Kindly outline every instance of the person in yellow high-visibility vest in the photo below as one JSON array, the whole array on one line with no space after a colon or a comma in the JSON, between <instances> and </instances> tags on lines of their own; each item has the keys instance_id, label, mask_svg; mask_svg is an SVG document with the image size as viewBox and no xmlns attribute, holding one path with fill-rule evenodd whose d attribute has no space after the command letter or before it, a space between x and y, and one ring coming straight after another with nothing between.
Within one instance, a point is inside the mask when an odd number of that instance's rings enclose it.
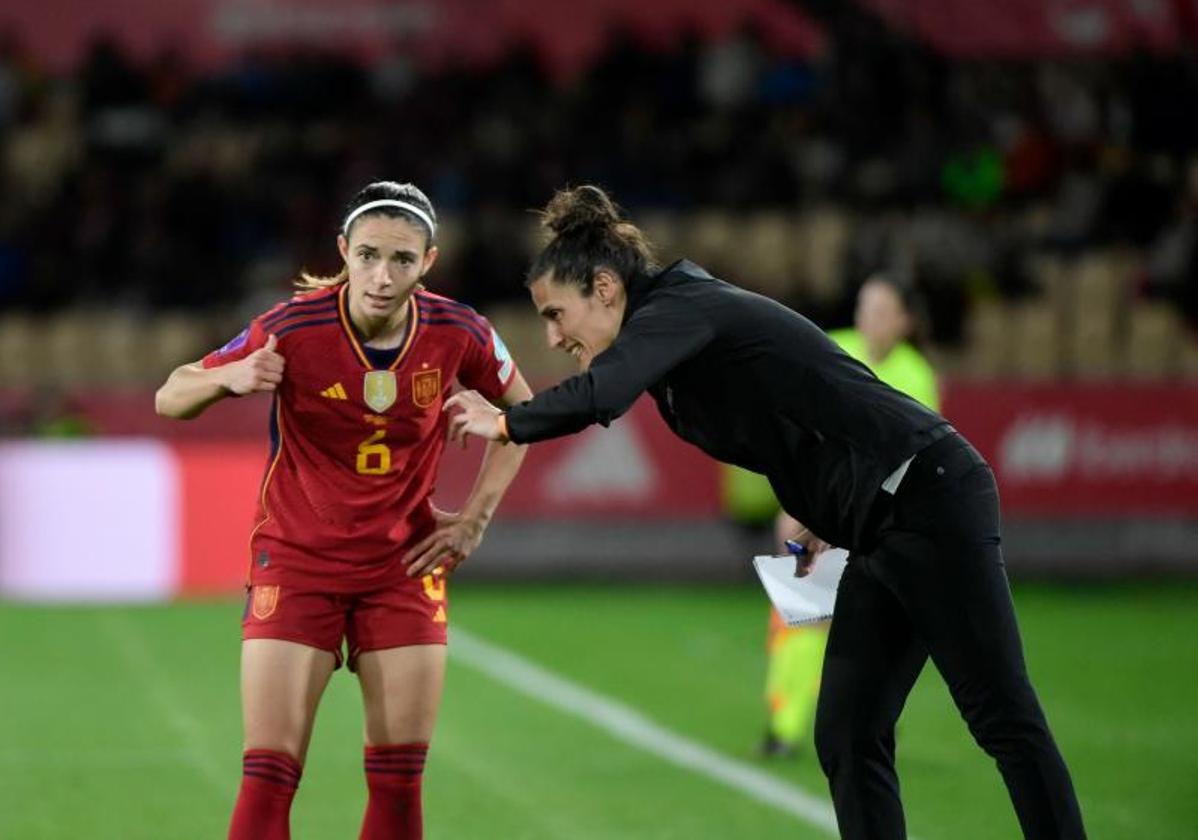
<instances>
[{"instance_id":1,"label":"person in yellow high-visibility vest","mask_svg":"<svg viewBox=\"0 0 1198 840\"><path fill-rule=\"evenodd\" d=\"M853 328L832 331L828 334L850 355L865 364L884 382L938 412L939 398L936 376L929 362L911 341L919 325L919 308L913 290L882 273L867 278L858 295ZM796 755L810 734L815 711L828 623L788 628L772 609L767 640L768 661L766 687L769 722L762 750L766 756L783 757ZM775 520L775 536L779 552L785 552L784 541L802 530L802 525L781 511ZM760 475L744 472L725 487L741 487L758 478L768 492L768 482Z\"/></svg>"}]
</instances>

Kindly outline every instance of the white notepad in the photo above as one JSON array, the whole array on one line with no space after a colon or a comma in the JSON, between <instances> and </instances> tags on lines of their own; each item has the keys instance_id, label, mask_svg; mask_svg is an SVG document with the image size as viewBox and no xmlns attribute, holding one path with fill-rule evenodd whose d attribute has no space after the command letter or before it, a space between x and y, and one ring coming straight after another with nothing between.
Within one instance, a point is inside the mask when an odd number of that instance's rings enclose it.
<instances>
[{"instance_id":1,"label":"white notepad","mask_svg":"<svg viewBox=\"0 0 1198 840\"><path fill-rule=\"evenodd\" d=\"M754 558L753 565L773 605L787 625L794 626L828 620L833 614L839 581L847 562L848 552L842 549L829 549L819 555L812 572L805 577L795 577L796 559L794 555L763 555Z\"/></svg>"}]
</instances>

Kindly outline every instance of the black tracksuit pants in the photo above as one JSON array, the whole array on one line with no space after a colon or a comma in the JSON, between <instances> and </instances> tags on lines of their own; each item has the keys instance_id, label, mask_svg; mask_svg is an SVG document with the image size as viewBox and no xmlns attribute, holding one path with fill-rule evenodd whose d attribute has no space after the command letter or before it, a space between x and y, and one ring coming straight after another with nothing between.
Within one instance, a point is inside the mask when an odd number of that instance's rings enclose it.
<instances>
[{"instance_id":1,"label":"black tracksuit pants","mask_svg":"<svg viewBox=\"0 0 1198 840\"><path fill-rule=\"evenodd\" d=\"M876 508L876 544L870 551L852 556L841 581L824 664L815 735L819 758L830 784L841 835L846 840L896 840L906 836L895 766L895 725L907 697L929 654L977 742L997 762L1027 840L1081 840L1085 835L1069 773L1056 746L1028 676L1001 553L998 496L993 474L977 452L956 433L917 454L894 497L882 494Z\"/></svg>"}]
</instances>

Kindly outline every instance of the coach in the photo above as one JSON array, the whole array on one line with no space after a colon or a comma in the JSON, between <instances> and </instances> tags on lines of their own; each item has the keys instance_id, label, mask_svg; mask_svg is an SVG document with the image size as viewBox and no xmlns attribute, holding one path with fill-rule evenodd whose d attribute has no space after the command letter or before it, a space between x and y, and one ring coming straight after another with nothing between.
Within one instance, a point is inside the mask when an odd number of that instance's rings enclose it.
<instances>
[{"instance_id":1,"label":"coach","mask_svg":"<svg viewBox=\"0 0 1198 840\"><path fill-rule=\"evenodd\" d=\"M907 696L930 655L977 742L998 764L1026 839L1085 837L1073 786L1028 676L1000 548L999 501L993 473L980 454L939 415L881 382L805 318L775 302L725 283L685 260L661 270L653 264L649 242L598 187L585 186L557 193L542 215L553 236L527 275L533 302L545 321L549 343L577 358L583 372L503 413L473 391L451 397L451 433L524 444L575 433L594 423L610 424L648 390L672 431L716 458L767 475L784 509L805 526L799 538L813 556L829 544L850 549L829 637L816 722L816 750L829 780L841 834L849 840L895 840L906 836L895 765L895 726Z\"/></svg>"}]
</instances>

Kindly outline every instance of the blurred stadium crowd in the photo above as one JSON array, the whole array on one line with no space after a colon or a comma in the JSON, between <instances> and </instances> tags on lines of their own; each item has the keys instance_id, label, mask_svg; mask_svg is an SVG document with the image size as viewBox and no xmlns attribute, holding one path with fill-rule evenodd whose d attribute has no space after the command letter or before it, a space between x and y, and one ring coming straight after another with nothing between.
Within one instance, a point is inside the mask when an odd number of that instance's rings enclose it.
<instances>
[{"instance_id":1,"label":"blurred stadium crowd","mask_svg":"<svg viewBox=\"0 0 1198 840\"><path fill-rule=\"evenodd\" d=\"M651 49L631 35L613 31L604 54L577 77L560 78L519 45L485 75L447 67L431 73L403 56L359 64L343 53L257 51L215 74L197 71L169 48L149 62L133 60L113 41L98 39L76 74L53 76L12 30L0 38L0 372L7 383L148 382L171 365L223 341L246 315L283 296L300 268L333 270L342 202L364 182L381 177L415 181L430 194L443 218L441 262L431 284L486 311L523 311L521 277L536 234L533 209L564 183L594 181L609 187L658 242L664 259L687 255L719 274L787 301L828 327L848 322L855 286L871 271L885 269L913 279L929 300L930 345L944 370L962 375L1035 377L1198 377L1198 110L1198 61L1190 54L1137 54L1111 60L951 60L850 4L814 3L829 47L805 59L775 55L751 26L719 42L684 37L670 50ZM63 345L35 366L19 350L35 335ZM538 340L536 324L515 324L516 352Z\"/></svg>"}]
</instances>

